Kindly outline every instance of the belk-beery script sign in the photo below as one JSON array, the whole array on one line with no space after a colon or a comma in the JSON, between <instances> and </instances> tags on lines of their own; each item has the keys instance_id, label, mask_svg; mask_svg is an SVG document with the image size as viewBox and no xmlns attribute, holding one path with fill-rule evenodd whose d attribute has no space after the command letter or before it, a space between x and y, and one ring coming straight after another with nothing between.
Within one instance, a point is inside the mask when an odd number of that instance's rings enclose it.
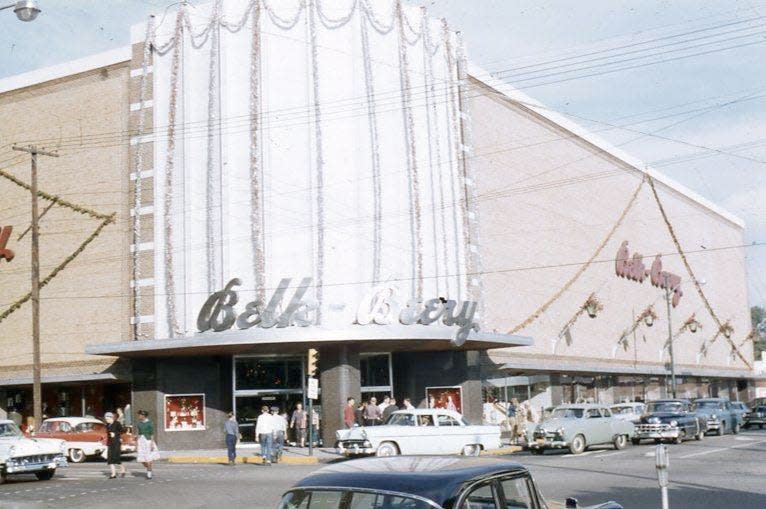
<instances>
[{"instance_id":1,"label":"belk-beery script sign","mask_svg":"<svg viewBox=\"0 0 766 509\"><path fill-rule=\"evenodd\" d=\"M13 228L12 226L4 226L0 228L0 259L5 259L8 263L14 258L15 254L13 251L7 248L7 244L12 232Z\"/></svg>"},{"instance_id":2,"label":"belk-beery script sign","mask_svg":"<svg viewBox=\"0 0 766 509\"><path fill-rule=\"evenodd\" d=\"M197 318L197 327L200 332L214 331L219 332L232 328L235 324L240 329L248 329L256 326L262 328L297 326L305 327L316 323L317 300L304 297L312 283L312 278L301 279L286 307L281 306L291 282L290 278L282 279L268 303L258 300L248 303L239 315L234 308L239 299L235 287L241 285L240 279L232 279L223 290L211 294L202 307ZM404 325L422 324L430 325L440 321L445 326L459 328L451 343L461 347L472 330L479 331L479 325L474 320L477 303L472 301L463 301L459 306L457 301L440 298L431 299L424 302L418 299L411 299L402 305L396 288L391 286L377 286L372 289L359 304L356 315L356 323L360 325L378 324L387 325L397 321Z\"/></svg>"},{"instance_id":3,"label":"belk-beery script sign","mask_svg":"<svg viewBox=\"0 0 766 509\"><path fill-rule=\"evenodd\" d=\"M661 255L656 255L654 260L650 269L647 269L643 261L643 255L635 252L631 257L628 247L628 241L623 241L617 253L615 263L615 271L617 276L642 283L648 276L653 286L668 290L673 293L672 302L673 307L677 306L683 294L681 287L681 277L662 270L662 262Z\"/></svg>"}]
</instances>

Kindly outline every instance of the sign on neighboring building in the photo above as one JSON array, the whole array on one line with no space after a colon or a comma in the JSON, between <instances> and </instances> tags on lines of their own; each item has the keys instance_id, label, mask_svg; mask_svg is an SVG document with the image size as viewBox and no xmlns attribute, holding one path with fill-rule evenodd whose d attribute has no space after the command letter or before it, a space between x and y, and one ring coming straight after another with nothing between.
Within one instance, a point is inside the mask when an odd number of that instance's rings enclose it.
<instances>
[{"instance_id":1,"label":"sign on neighboring building","mask_svg":"<svg viewBox=\"0 0 766 509\"><path fill-rule=\"evenodd\" d=\"M646 278L649 278L652 285L659 288L666 289L673 293L672 302L673 307L677 306L683 294L681 287L681 277L675 274L662 270L663 267L661 255L656 255L650 269L647 269L644 263L642 254L636 252L631 256L628 247L628 241L623 241L617 253L615 260L615 272L618 277L622 277L642 284Z\"/></svg>"},{"instance_id":2,"label":"sign on neighboring building","mask_svg":"<svg viewBox=\"0 0 766 509\"><path fill-rule=\"evenodd\" d=\"M7 244L12 232L13 228L12 226L4 226L0 228L0 258L4 259L8 262L12 261L15 256L15 254L12 250L7 248Z\"/></svg>"}]
</instances>

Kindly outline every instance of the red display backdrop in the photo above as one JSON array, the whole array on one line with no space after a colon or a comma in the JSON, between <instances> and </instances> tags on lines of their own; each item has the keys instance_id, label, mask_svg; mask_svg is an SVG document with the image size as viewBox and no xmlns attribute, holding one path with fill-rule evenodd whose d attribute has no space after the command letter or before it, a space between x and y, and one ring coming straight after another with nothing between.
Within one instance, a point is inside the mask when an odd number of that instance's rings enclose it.
<instances>
[{"instance_id":1,"label":"red display backdrop","mask_svg":"<svg viewBox=\"0 0 766 509\"><path fill-rule=\"evenodd\" d=\"M182 394L180 395L165 395L165 431L205 430L205 407L204 394Z\"/></svg>"},{"instance_id":2,"label":"red display backdrop","mask_svg":"<svg viewBox=\"0 0 766 509\"><path fill-rule=\"evenodd\" d=\"M426 396L429 408L435 408L451 410L458 412L462 414L462 388L458 386L454 387L426 387Z\"/></svg>"}]
</instances>

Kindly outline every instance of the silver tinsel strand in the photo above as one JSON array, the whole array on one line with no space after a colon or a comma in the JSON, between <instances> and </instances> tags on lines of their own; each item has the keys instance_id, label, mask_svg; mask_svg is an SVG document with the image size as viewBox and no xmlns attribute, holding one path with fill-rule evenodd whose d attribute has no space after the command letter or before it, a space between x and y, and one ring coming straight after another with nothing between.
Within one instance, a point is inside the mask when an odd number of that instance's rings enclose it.
<instances>
[{"instance_id":1,"label":"silver tinsel strand","mask_svg":"<svg viewBox=\"0 0 766 509\"><path fill-rule=\"evenodd\" d=\"M399 36L399 57L401 98L406 141L407 163L409 182L411 232L413 247L413 297L422 298L423 292L423 247L419 176L414 133L414 119L411 104L411 94L408 62L407 57L407 43L404 24L404 16L401 1L396 0L396 8L398 21L397 25Z\"/></svg>"},{"instance_id":2,"label":"silver tinsel strand","mask_svg":"<svg viewBox=\"0 0 766 509\"><path fill-rule=\"evenodd\" d=\"M251 48L250 65L250 100L249 104L250 124L250 162L249 166L251 206L250 213L251 240L252 244L254 279L257 299L265 302L265 267L263 225L263 214L260 151L260 131L259 127L260 113L261 73L261 35L260 31L261 15L260 1L256 3L252 16Z\"/></svg>"},{"instance_id":3,"label":"silver tinsel strand","mask_svg":"<svg viewBox=\"0 0 766 509\"><path fill-rule=\"evenodd\" d=\"M206 257L207 279L207 291L209 295L219 288L217 246L221 244L220 231L220 217L222 213L220 194L221 175L220 156L220 126L219 122L220 110L220 81L219 77L220 67L219 57L220 32L218 22L220 14L220 0L216 0L213 6L213 28L210 33L211 43L209 61L207 124L206 196Z\"/></svg>"},{"instance_id":4,"label":"silver tinsel strand","mask_svg":"<svg viewBox=\"0 0 766 509\"><path fill-rule=\"evenodd\" d=\"M144 165L144 157L141 142L135 144L135 163L134 204L133 233L132 237L133 249L133 269L132 274L134 283L133 290L134 317L133 334L134 340L138 340L140 335L141 303L140 286L136 283L141 279L140 262L140 247L141 216L139 212L142 204L142 176ZM139 109L136 135L140 141L144 132L146 116L145 105L149 82L148 75L148 68L152 49L154 29L154 16L149 16L145 35L143 57L139 93Z\"/></svg>"},{"instance_id":5,"label":"silver tinsel strand","mask_svg":"<svg viewBox=\"0 0 766 509\"><path fill-rule=\"evenodd\" d=\"M333 19L329 17L323 12L321 0L316 0L316 12L319 19L324 26L329 29L336 29L346 25L346 24L350 22L354 15L358 6L360 0L354 0L348 14L336 19Z\"/></svg>"},{"instance_id":6,"label":"silver tinsel strand","mask_svg":"<svg viewBox=\"0 0 766 509\"><path fill-rule=\"evenodd\" d=\"M263 0L263 5L273 23L280 28L284 30L290 30L295 27L300 20L301 15L306 5L305 0L300 1L294 17L290 19L279 16L274 8L270 6L267 0Z\"/></svg>"},{"instance_id":7,"label":"silver tinsel strand","mask_svg":"<svg viewBox=\"0 0 766 509\"><path fill-rule=\"evenodd\" d=\"M370 4L370 0L361 0L362 9L371 25L376 31L382 35L385 35L391 32L397 25L396 18L397 20L397 5L395 1L392 5L392 9L390 23L388 26L384 25L375 15Z\"/></svg>"},{"instance_id":8,"label":"silver tinsel strand","mask_svg":"<svg viewBox=\"0 0 766 509\"><path fill-rule=\"evenodd\" d=\"M184 8L178 11L174 38L176 42L174 46L171 65L171 78L169 104L169 113L167 133L167 149L164 184L164 208L163 212L165 244L164 255L164 269L167 315L168 337L174 338L179 330L176 313L176 291L174 278L173 235L173 181L175 158L176 138L176 122L178 102L181 56L183 45L183 30Z\"/></svg>"},{"instance_id":9,"label":"silver tinsel strand","mask_svg":"<svg viewBox=\"0 0 766 509\"><path fill-rule=\"evenodd\" d=\"M319 305L316 311L317 325L321 324L322 319L323 295L324 260L324 173L323 144L321 124L321 115L318 58L318 45L316 25L316 8L315 1L311 0L308 15L310 36L313 100L313 117L316 151L316 202L317 206L316 251L316 299Z\"/></svg>"},{"instance_id":10,"label":"silver tinsel strand","mask_svg":"<svg viewBox=\"0 0 766 509\"><path fill-rule=\"evenodd\" d=\"M360 22L365 79L365 86L367 98L368 119L372 160L373 204L373 273L372 280L374 285L379 284L382 258L382 187L380 171L380 152L373 76L372 63L366 17L360 15Z\"/></svg>"}]
</instances>

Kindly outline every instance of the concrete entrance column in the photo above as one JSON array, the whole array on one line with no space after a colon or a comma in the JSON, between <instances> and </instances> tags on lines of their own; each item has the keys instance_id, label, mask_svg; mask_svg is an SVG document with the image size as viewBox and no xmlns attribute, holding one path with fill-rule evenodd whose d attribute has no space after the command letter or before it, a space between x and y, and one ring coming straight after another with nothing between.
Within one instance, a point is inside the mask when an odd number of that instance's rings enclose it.
<instances>
[{"instance_id":1,"label":"concrete entrance column","mask_svg":"<svg viewBox=\"0 0 766 509\"><path fill-rule=\"evenodd\" d=\"M322 405L320 431L325 447L332 447L335 442L335 434L337 430L345 428L343 416L348 397L354 397L358 402L361 396L359 347L355 345L340 345L319 348L319 361L321 400Z\"/></svg>"}]
</instances>

